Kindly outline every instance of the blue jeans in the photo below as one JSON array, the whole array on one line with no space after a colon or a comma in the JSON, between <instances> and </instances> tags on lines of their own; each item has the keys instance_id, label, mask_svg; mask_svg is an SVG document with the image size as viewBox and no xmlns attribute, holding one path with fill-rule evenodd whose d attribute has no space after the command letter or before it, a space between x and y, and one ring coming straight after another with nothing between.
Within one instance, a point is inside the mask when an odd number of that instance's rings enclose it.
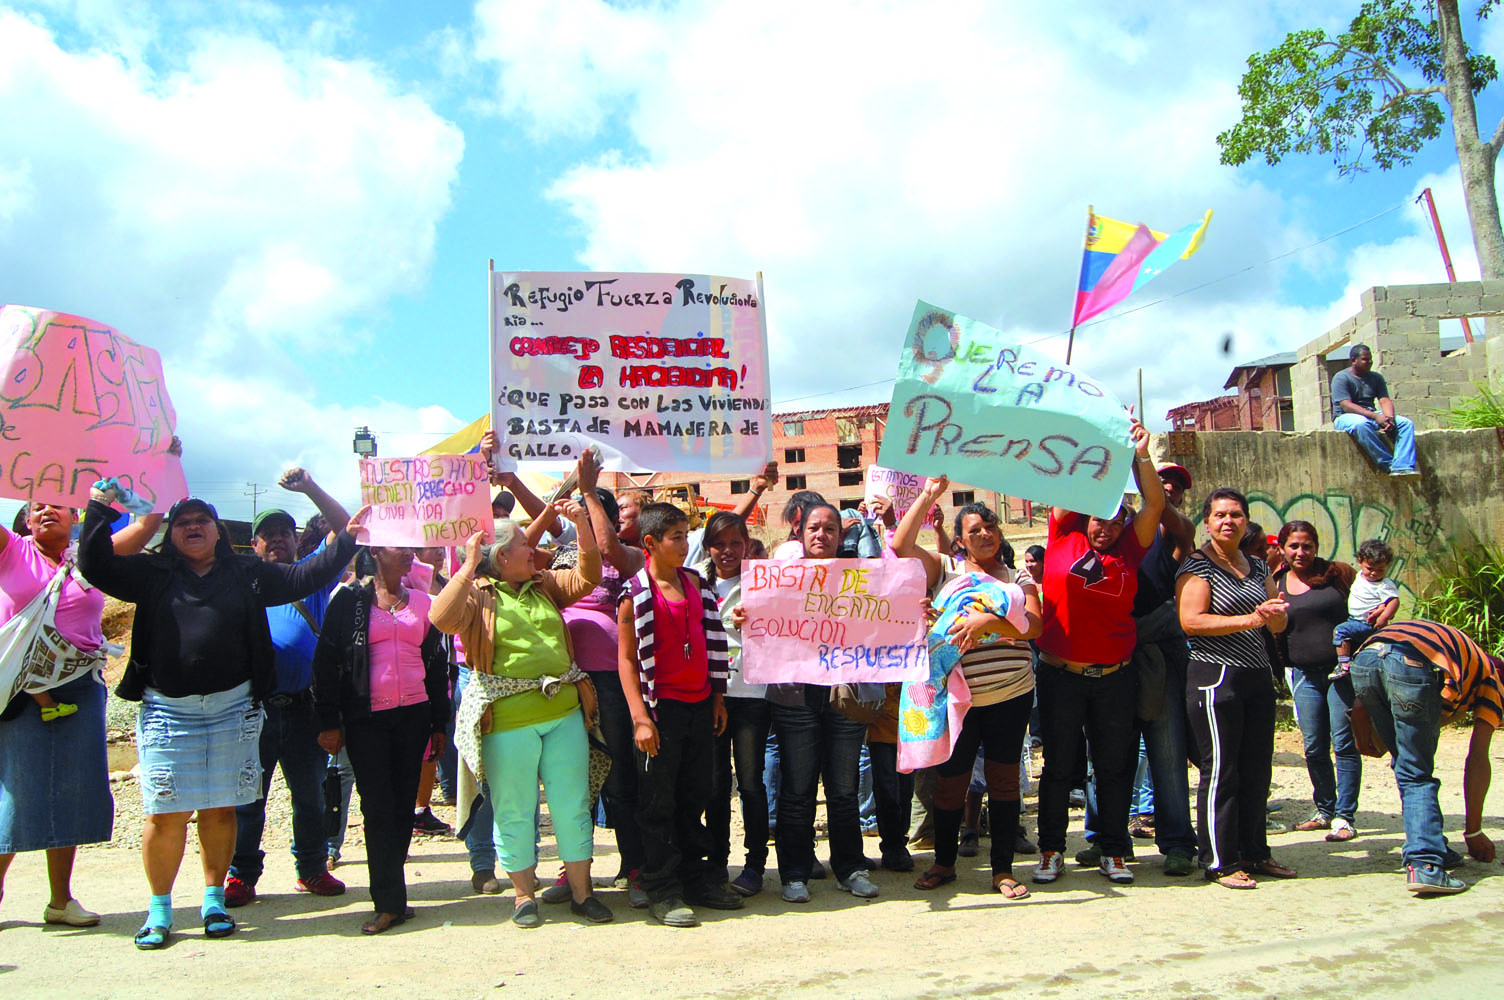
<instances>
[{"instance_id":1,"label":"blue jeans","mask_svg":"<svg viewBox=\"0 0 1504 1000\"><path fill-rule=\"evenodd\" d=\"M265 824L266 800L274 768L280 765L291 797L293 837L292 851L299 880L309 880L327 871L327 843L323 827L322 785L328 757L317 741L318 729L311 702L305 697L282 709L266 703L266 718L260 733L259 749L262 771L262 795L257 801L236 807L237 829L235 852L228 874L254 886L263 872L265 853L259 848Z\"/></svg>"},{"instance_id":2,"label":"blue jeans","mask_svg":"<svg viewBox=\"0 0 1504 1000\"><path fill-rule=\"evenodd\" d=\"M1393 442L1380 430L1377 422L1358 414L1344 413L1334 419L1334 427L1352 436L1378 467L1386 473L1393 469L1410 470L1416 469L1416 459L1413 423L1407 418L1396 414L1395 421L1397 432Z\"/></svg>"},{"instance_id":3,"label":"blue jeans","mask_svg":"<svg viewBox=\"0 0 1504 1000\"><path fill-rule=\"evenodd\" d=\"M772 716L778 739L781 776L777 805L776 844L781 882L808 881L815 859L814 823L818 784L823 780L826 795L831 864L837 877L843 879L867 866L862 844L858 800L858 760L866 736L866 725L846 718L829 705L826 689L818 688L821 704L817 707L808 702L794 707L773 703Z\"/></svg>"},{"instance_id":4,"label":"blue jeans","mask_svg":"<svg viewBox=\"0 0 1504 1000\"><path fill-rule=\"evenodd\" d=\"M1445 848L1442 814L1438 796L1440 782L1433 773L1442 715L1441 680L1435 667L1412 664L1405 657L1402 647L1377 642L1362 649L1353 659L1351 677L1355 695L1364 702L1378 734L1390 748L1393 770L1401 797L1405 842L1402 855L1407 865L1442 865Z\"/></svg>"},{"instance_id":5,"label":"blue jeans","mask_svg":"<svg viewBox=\"0 0 1504 1000\"><path fill-rule=\"evenodd\" d=\"M1151 796L1156 845L1162 855L1178 853L1186 857L1195 857L1197 849L1197 839L1190 804L1190 789L1188 775L1188 750L1189 728L1185 692L1187 659L1167 657L1165 704L1159 718L1151 722L1139 721L1147 767L1152 786ZM1151 811L1140 809L1141 815Z\"/></svg>"},{"instance_id":6,"label":"blue jeans","mask_svg":"<svg viewBox=\"0 0 1504 1000\"><path fill-rule=\"evenodd\" d=\"M469 856L469 861L472 872L495 871L497 856L495 845L494 818L491 795L487 783L481 782L481 802L472 810L470 825L464 833L464 840ZM451 718L457 720L464 694L470 682L470 671L462 665L458 670Z\"/></svg>"},{"instance_id":7,"label":"blue jeans","mask_svg":"<svg viewBox=\"0 0 1504 1000\"><path fill-rule=\"evenodd\" d=\"M863 831L867 832L876 828L876 804L874 796L872 768L868 748L864 745L861 750L859 761L859 815Z\"/></svg>"},{"instance_id":8,"label":"blue jeans","mask_svg":"<svg viewBox=\"0 0 1504 1000\"><path fill-rule=\"evenodd\" d=\"M733 764L744 829L745 867L759 873L765 870L768 852L768 796L763 770L771 717L771 706L764 698L726 697L725 701L728 717L726 730L715 741L714 795L704 817L712 848L708 857L712 882L723 882L729 878L731 800L733 785Z\"/></svg>"},{"instance_id":9,"label":"blue jeans","mask_svg":"<svg viewBox=\"0 0 1504 1000\"><path fill-rule=\"evenodd\" d=\"M1292 671L1292 690L1297 721L1303 734L1306 764L1313 790L1313 802L1318 813L1328 819L1339 817L1351 823L1355 818L1361 782L1362 760L1355 743L1347 713L1352 707L1354 695L1350 677L1331 682L1325 667L1312 669L1297 668ZM1333 754L1336 758L1335 773L1333 766Z\"/></svg>"}]
</instances>

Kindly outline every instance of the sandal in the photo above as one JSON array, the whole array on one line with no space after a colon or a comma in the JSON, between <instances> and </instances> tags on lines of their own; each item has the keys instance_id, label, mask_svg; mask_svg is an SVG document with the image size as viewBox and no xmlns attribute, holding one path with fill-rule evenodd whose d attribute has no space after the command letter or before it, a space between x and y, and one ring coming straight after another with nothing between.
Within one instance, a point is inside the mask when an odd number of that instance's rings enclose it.
<instances>
[{"instance_id":1,"label":"sandal","mask_svg":"<svg viewBox=\"0 0 1504 1000\"><path fill-rule=\"evenodd\" d=\"M933 890L945 885L956 881L957 876L954 871L947 873L933 868L921 874L914 883L914 888L922 890Z\"/></svg>"},{"instance_id":2,"label":"sandal","mask_svg":"<svg viewBox=\"0 0 1504 1000\"><path fill-rule=\"evenodd\" d=\"M163 948L168 942L172 928L163 926L143 926L135 935L133 940L136 947L141 950L155 950Z\"/></svg>"},{"instance_id":3,"label":"sandal","mask_svg":"<svg viewBox=\"0 0 1504 1000\"><path fill-rule=\"evenodd\" d=\"M1028 898L1031 894L1027 887L1018 882L1009 875L999 875L993 877L993 889L1011 900L1022 900Z\"/></svg>"},{"instance_id":4,"label":"sandal","mask_svg":"<svg viewBox=\"0 0 1504 1000\"><path fill-rule=\"evenodd\" d=\"M230 936L234 931L236 927L235 921L226 913L222 911L216 911L203 916L203 924L205 936L209 938L222 938Z\"/></svg>"},{"instance_id":5,"label":"sandal","mask_svg":"<svg viewBox=\"0 0 1504 1000\"><path fill-rule=\"evenodd\" d=\"M1245 871L1238 869L1213 879L1216 883L1226 888L1237 890L1250 890L1258 888L1258 883Z\"/></svg>"},{"instance_id":6,"label":"sandal","mask_svg":"<svg viewBox=\"0 0 1504 1000\"><path fill-rule=\"evenodd\" d=\"M413 916L412 908L407 908L405 912L400 915L382 912L377 914L374 918L365 922L361 926L361 933L369 935L373 935L381 933L393 927L401 925Z\"/></svg>"},{"instance_id":7,"label":"sandal","mask_svg":"<svg viewBox=\"0 0 1504 1000\"><path fill-rule=\"evenodd\" d=\"M1295 870L1270 858L1251 864L1252 873L1260 874L1275 878L1286 879L1298 878L1298 874Z\"/></svg>"},{"instance_id":8,"label":"sandal","mask_svg":"<svg viewBox=\"0 0 1504 1000\"><path fill-rule=\"evenodd\" d=\"M1293 830L1299 832L1308 832L1320 830L1329 830L1333 827L1331 818L1316 813L1310 819L1294 825Z\"/></svg>"},{"instance_id":9,"label":"sandal","mask_svg":"<svg viewBox=\"0 0 1504 1000\"><path fill-rule=\"evenodd\" d=\"M1355 827L1348 821L1339 819L1334 821L1332 831L1326 834L1324 839L1328 842L1344 842L1354 839L1357 834Z\"/></svg>"}]
</instances>

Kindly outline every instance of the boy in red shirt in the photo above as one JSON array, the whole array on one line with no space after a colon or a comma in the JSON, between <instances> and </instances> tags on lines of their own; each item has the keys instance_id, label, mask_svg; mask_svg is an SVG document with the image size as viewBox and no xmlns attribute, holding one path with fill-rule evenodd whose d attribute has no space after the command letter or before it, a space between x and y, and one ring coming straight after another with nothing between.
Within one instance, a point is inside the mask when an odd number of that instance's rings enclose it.
<instances>
[{"instance_id":1,"label":"boy in red shirt","mask_svg":"<svg viewBox=\"0 0 1504 1000\"><path fill-rule=\"evenodd\" d=\"M742 908L742 897L711 881L707 857L711 844L702 818L713 793L714 738L724 730L727 718L723 698L729 673L728 645L714 590L694 571L682 568L688 553L688 518L680 509L666 502L644 505L637 522L647 564L627 582L619 612L619 669L623 690L632 714L638 766L637 818L643 841L644 864L639 878L653 917L667 926L697 926L698 919L687 903L728 910Z\"/></svg>"}]
</instances>

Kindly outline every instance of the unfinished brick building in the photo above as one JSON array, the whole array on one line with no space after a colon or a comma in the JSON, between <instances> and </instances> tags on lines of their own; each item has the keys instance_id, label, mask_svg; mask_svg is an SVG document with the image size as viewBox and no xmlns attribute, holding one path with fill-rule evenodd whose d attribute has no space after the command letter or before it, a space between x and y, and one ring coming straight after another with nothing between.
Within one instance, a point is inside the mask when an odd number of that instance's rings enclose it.
<instances>
[{"instance_id":1,"label":"unfinished brick building","mask_svg":"<svg viewBox=\"0 0 1504 1000\"><path fill-rule=\"evenodd\" d=\"M842 508L855 507L863 498L866 467L876 464L886 420L888 404L781 412L773 415L774 453L782 477L777 487L762 496L759 505L765 518L776 524L789 495L800 490L814 490ZM691 483L703 498L718 504L735 503L749 491L751 478L760 470L748 469L744 475L722 476L669 473L639 474L603 473L601 483L609 489L652 488L673 483ZM942 504L948 520L957 508L975 500L988 504L1009 524L1042 527L1047 510L1037 511L1024 501L991 491L953 483Z\"/></svg>"}]
</instances>

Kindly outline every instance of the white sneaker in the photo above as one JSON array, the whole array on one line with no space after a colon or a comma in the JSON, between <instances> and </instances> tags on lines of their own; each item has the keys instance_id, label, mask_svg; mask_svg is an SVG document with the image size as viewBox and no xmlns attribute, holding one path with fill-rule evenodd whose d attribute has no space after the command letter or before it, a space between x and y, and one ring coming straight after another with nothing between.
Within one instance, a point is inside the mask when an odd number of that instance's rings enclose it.
<instances>
[{"instance_id":1,"label":"white sneaker","mask_svg":"<svg viewBox=\"0 0 1504 1000\"><path fill-rule=\"evenodd\" d=\"M1100 861L1099 870L1101 874L1109 878L1111 882L1118 884L1130 884L1135 880L1132 872L1127 868L1123 858L1103 856Z\"/></svg>"},{"instance_id":2,"label":"white sneaker","mask_svg":"<svg viewBox=\"0 0 1504 1000\"><path fill-rule=\"evenodd\" d=\"M1063 853L1055 851L1043 851L1039 861L1032 874L1032 882L1037 883L1051 883L1064 873Z\"/></svg>"},{"instance_id":3,"label":"white sneaker","mask_svg":"<svg viewBox=\"0 0 1504 1000\"><path fill-rule=\"evenodd\" d=\"M853 871L846 879L837 879L837 888L860 898L873 898L878 896L880 891L878 887L870 881L869 872L865 870Z\"/></svg>"}]
</instances>

